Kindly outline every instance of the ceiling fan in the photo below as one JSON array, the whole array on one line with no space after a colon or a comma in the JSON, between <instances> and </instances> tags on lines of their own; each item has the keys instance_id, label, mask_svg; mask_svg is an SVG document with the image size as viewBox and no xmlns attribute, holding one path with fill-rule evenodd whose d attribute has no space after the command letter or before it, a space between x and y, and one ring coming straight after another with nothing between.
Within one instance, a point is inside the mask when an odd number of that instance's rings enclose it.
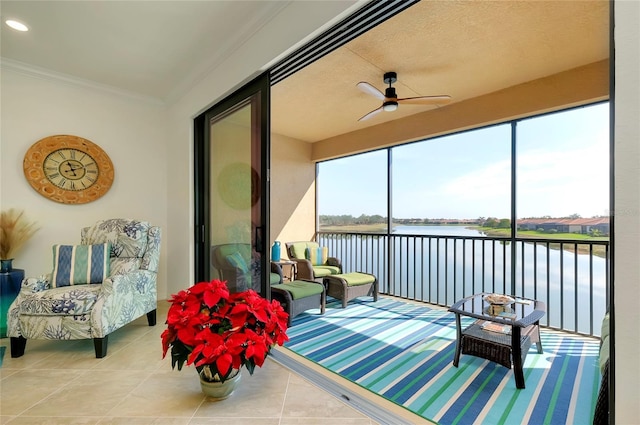
<instances>
[{"instance_id":1,"label":"ceiling fan","mask_svg":"<svg viewBox=\"0 0 640 425\"><path fill-rule=\"evenodd\" d=\"M437 105L448 101L452 98L447 95L427 96L423 96L404 98L398 98L395 88L391 85L397 81L397 76L396 72L385 72L383 79L384 83L389 85L383 93L368 82L358 82L357 87L362 91L375 97L383 102L381 106L361 117L358 121L368 120L382 111L386 111L391 112L397 110L399 104Z\"/></svg>"}]
</instances>

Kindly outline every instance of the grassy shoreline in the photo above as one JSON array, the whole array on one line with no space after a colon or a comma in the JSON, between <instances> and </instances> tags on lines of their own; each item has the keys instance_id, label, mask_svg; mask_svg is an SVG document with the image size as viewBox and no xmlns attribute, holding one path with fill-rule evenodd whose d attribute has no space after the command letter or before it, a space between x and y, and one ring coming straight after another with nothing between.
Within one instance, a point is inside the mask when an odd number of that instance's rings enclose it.
<instances>
[{"instance_id":1,"label":"grassy shoreline","mask_svg":"<svg viewBox=\"0 0 640 425\"><path fill-rule=\"evenodd\" d=\"M607 237L594 237L587 235L571 233L541 233L537 231L518 231L518 237L530 239L563 240L570 240L576 242L578 254L590 254L590 247L583 242L602 241L608 241ZM383 223L375 224L352 225L336 226L324 226L321 231L328 232L381 233L386 231L387 226ZM490 237L510 237L510 229L499 229L465 225L438 225L441 226L453 226L457 227L461 226L481 232ZM593 255L602 258L606 258L606 246L600 245L593 245ZM576 245L564 243L562 247L566 252L574 252L576 249ZM550 243L548 248L559 250L561 246L560 243ZM433 226L428 224L426 225L406 225L416 227Z\"/></svg>"}]
</instances>

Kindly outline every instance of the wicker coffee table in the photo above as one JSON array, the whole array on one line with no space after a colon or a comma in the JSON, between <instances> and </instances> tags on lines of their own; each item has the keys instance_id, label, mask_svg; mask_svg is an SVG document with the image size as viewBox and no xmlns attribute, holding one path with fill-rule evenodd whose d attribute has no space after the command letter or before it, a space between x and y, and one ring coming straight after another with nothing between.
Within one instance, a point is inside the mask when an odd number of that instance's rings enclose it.
<instances>
[{"instance_id":1,"label":"wicker coffee table","mask_svg":"<svg viewBox=\"0 0 640 425\"><path fill-rule=\"evenodd\" d=\"M467 354L486 359L500 364L508 368L513 366L516 385L518 389L525 388L523 365L531 344L536 343L538 353L542 354L542 345L540 339L539 320L546 314L546 307L544 303L533 299L514 297L515 302L506 302L498 305L490 303L484 299L490 293L480 293L465 298L453 304L449 310L455 314L457 331L456 350L453 362L454 367L458 367L460 354ZM461 316L476 318L474 323L463 329L461 323Z\"/></svg>"}]
</instances>

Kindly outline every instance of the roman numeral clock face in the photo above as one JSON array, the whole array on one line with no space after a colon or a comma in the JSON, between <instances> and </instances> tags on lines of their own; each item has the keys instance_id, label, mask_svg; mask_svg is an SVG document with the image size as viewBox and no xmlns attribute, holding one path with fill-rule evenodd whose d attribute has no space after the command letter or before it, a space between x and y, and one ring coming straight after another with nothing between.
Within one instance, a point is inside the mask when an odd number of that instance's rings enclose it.
<instances>
[{"instance_id":1,"label":"roman numeral clock face","mask_svg":"<svg viewBox=\"0 0 640 425\"><path fill-rule=\"evenodd\" d=\"M53 152L47 156L44 162L45 175L50 182L61 189L74 191L87 189L96 183L99 173L98 167L94 159L89 154L75 149L63 148Z\"/></svg>"},{"instance_id":2,"label":"roman numeral clock face","mask_svg":"<svg viewBox=\"0 0 640 425\"><path fill-rule=\"evenodd\" d=\"M48 137L37 142L26 152L23 165L25 176L33 188L42 195L57 202L69 204L78 204L90 202L99 198L105 194L111 186L114 176L113 164L108 156L99 146L88 140L75 136L60 135Z\"/></svg>"}]
</instances>

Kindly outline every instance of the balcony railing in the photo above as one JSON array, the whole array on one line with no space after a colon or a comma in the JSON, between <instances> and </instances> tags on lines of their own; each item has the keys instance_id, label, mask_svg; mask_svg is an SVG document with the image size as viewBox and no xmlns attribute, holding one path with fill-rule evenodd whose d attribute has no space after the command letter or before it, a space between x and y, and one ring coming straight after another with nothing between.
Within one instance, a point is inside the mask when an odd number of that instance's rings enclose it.
<instances>
[{"instance_id":1,"label":"balcony railing","mask_svg":"<svg viewBox=\"0 0 640 425\"><path fill-rule=\"evenodd\" d=\"M345 272L361 271L377 275L381 293L442 306L449 306L459 299L478 292L496 292L537 299L546 303L548 312L540 324L550 328L591 336L599 336L601 321L608 305L609 271L609 241L577 241L573 240L488 237L360 233L318 232L316 241L329 248L330 255L341 259Z\"/></svg>"}]
</instances>

